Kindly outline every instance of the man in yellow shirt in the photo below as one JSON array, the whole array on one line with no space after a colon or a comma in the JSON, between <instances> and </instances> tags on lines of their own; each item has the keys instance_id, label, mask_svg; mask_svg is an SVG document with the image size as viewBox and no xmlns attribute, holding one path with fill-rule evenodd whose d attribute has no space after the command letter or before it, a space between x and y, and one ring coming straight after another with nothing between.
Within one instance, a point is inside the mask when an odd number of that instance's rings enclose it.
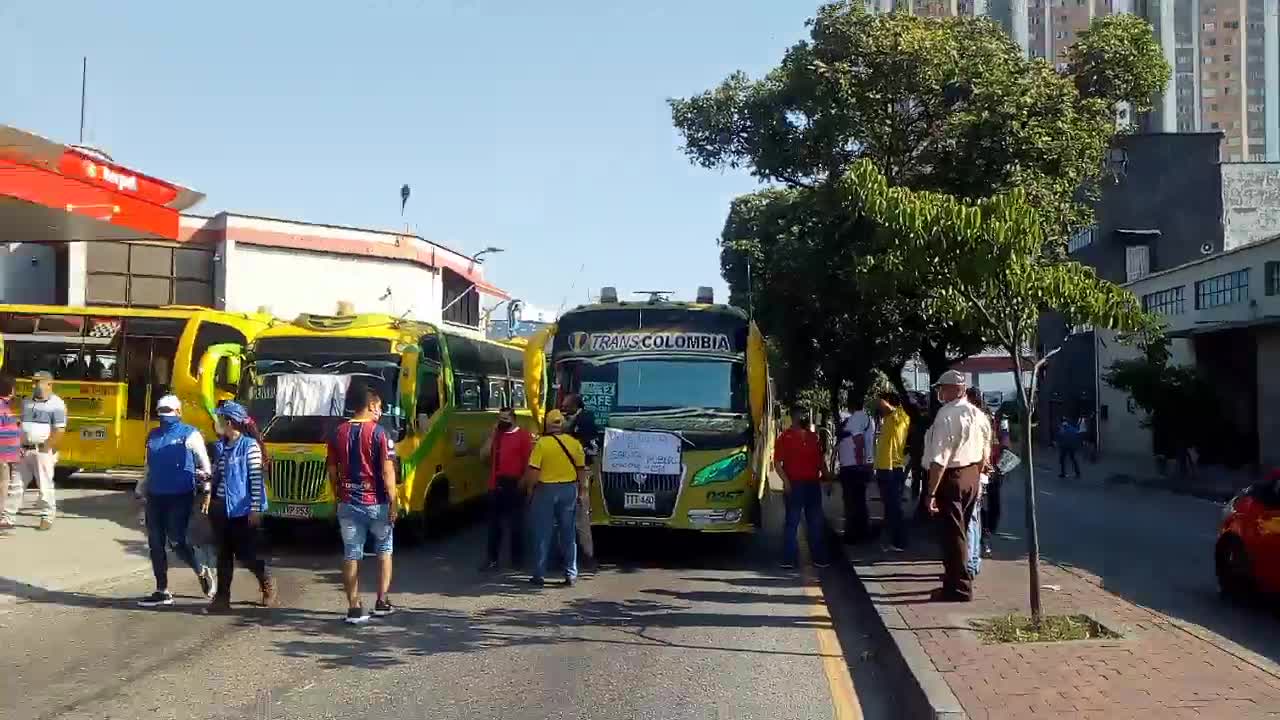
<instances>
[{"instance_id":1,"label":"man in yellow shirt","mask_svg":"<svg viewBox=\"0 0 1280 720\"><path fill-rule=\"evenodd\" d=\"M577 581L575 522L579 484L585 482L586 470L586 459L583 447L574 437L563 433L565 418L561 411L553 409L546 414L546 433L535 442L529 460L529 466L525 474L525 487L531 494L530 518L534 536L534 567L530 582L533 586L543 587L553 528L565 565L565 586L571 586Z\"/></svg>"},{"instance_id":2,"label":"man in yellow shirt","mask_svg":"<svg viewBox=\"0 0 1280 720\"><path fill-rule=\"evenodd\" d=\"M902 552L907 544L906 527L902 505L902 495L906 477L905 468L905 453L910 417L902 407L901 399L896 392L886 392L879 395L878 408L882 421L880 434L876 442L874 458L875 475L884 507L886 541L882 547L887 551Z\"/></svg>"}]
</instances>

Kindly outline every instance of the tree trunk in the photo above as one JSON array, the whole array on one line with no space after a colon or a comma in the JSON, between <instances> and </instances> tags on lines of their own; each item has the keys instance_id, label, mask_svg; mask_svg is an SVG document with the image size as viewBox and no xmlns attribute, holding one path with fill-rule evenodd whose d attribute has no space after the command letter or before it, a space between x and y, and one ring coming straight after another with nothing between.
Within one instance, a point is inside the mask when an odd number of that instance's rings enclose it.
<instances>
[{"instance_id":1,"label":"tree trunk","mask_svg":"<svg viewBox=\"0 0 1280 720\"><path fill-rule=\"evenodd\" d=\"M1042 616L1040 588L1040 565L1033 456L1033 435L1031 419L1031 399L1021 371L1021 359L1015 349L1011 354L1015 369L1015 380L1019 401L1020 423L1020 432L1023 445L1023 465L1026 473L1025 488L1025 513L1029 574L1029 595L1031 616L1036 627L1040 627Z\"/></svg>"}]
</instances>

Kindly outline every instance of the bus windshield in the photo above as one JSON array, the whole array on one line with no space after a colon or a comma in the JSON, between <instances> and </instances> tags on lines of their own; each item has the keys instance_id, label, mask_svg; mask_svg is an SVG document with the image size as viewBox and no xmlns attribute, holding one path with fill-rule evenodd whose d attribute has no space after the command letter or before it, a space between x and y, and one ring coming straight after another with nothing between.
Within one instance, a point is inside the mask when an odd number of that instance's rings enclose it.
<instances>
[{"instance_id":1,"label":"bus windshield","mask_svg":"<svg viewBox=\"0 0 1280 720\"><path fill-rule=\"evenodd\" d=\"M709 360L637 358L598 363L577 359L560 361L558 376L561 392L577 392L596 417L597 423L616 427L637 428L643 427L696 430L715 433L740 433L747 423L746 377L743 363L719 359Z\"/></svg>"},{"instance_id":2,"label":"bus windshield","mask_svg":"<svg viewBox=\"0 0 1280 720\"><path fill-rule=\"evenodd\" d=\"M373 357L352 357L336 358L331 355L280 358L255 357L250 367L250 376L242 394L250 413L263 430L265 441L287 443L323 443L337 425L354 414L355 409L346 402L345 389L353 382L366 382L376 387L383 400L383 413L379 421L398 441L405 426L402 409L398 404L399 357L392 355ZM304 380L309 376L324 376L338 381L309 383ZM280 391L283 386L290 390L288 398ZM327 398L326 393L342 396ZM305 397L299 402L299 394Z\"/></svg>"}]
</instances>

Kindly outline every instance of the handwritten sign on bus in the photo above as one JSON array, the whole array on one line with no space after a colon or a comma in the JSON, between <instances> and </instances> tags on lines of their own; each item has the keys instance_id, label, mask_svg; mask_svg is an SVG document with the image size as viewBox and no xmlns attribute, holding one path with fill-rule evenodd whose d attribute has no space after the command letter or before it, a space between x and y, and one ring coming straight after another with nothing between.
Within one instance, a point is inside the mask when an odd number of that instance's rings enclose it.
<instances>
[{"instance_id":1,"label":"handwritten sign on bus","mask_svg":"<svg viewBox=\"0 0 1280 720\"><path fill-rule=\"evenodd\" d=\"M636 473L663 475L679 475L681 471L681 439L672 433L622 430L607 427L604 439L603 472Z\"/></svg>"}]
</instances>

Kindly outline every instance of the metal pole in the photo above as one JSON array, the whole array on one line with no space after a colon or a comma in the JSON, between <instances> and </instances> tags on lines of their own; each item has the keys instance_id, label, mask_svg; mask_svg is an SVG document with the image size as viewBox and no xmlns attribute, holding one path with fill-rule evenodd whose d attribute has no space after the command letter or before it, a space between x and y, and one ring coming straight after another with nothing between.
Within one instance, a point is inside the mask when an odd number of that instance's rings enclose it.
<instances>
[{"instance_id":1,"label":"metal pole","mask_svg":"<svg viewBox=\"0 0 1280 720\"><path fill-rule=\"evenodd\" d=\"M80 109L79 143L84 144L86 94L87 78L87 56L82 56L82 85Z\"/></svg>"}]
</instances>

